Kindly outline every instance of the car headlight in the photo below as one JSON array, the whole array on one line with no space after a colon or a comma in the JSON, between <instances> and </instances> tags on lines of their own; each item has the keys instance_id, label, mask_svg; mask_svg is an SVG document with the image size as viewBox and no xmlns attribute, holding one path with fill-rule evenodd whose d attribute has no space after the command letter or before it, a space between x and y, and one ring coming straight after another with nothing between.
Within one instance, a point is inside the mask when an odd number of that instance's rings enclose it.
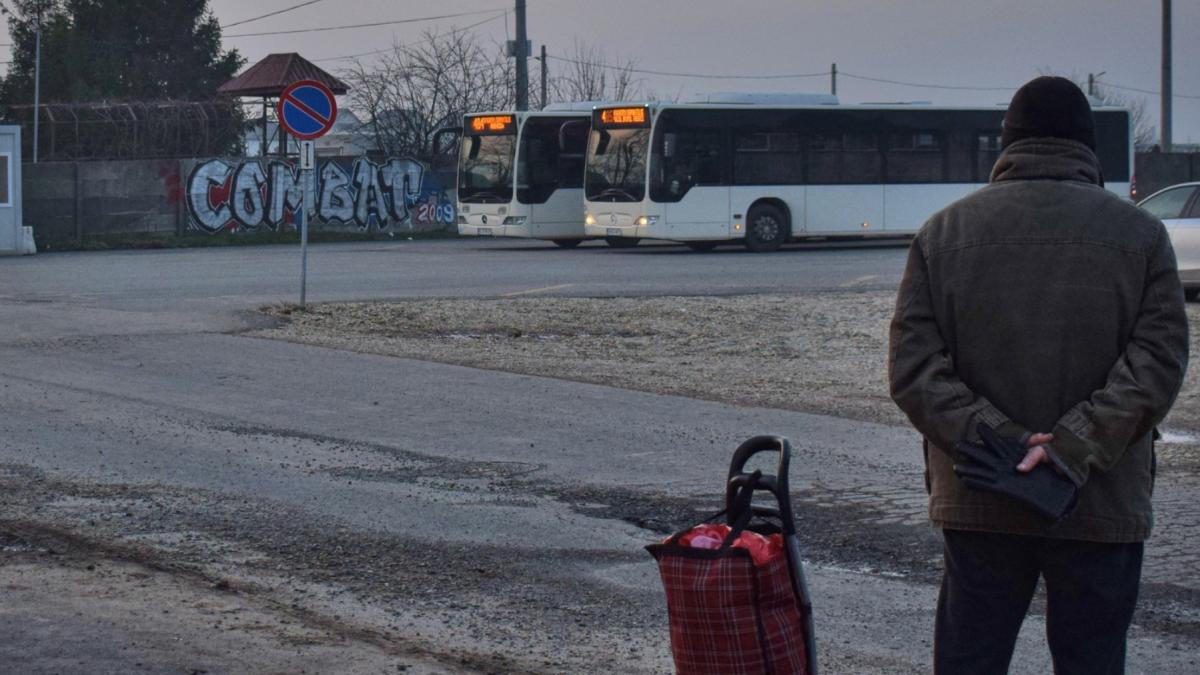
<instances>
[{"instance_id":1,"label":"car headlight","mask_svg":"<svg viewBox=\"0 0 1200 675\"><path fill-rule=\"evenodd\" d=\"M589 213L585 215L585 225L596 225L596 218L591 214Z\"/></svg>"},{"instance_id":2,"label":"car headlight","mask_svg":"<svg viewBox=\"0 0 1200 675\"><path fill-rule=\"evenodd\" d=\"M647 216L643 215L637 219L636 224L639 226L644 226L656 224L660 218L657 216Z\"/></svg>"},{"instance_id":3,"label":"car headlight","mask_svg":"<svg viewBox=\"0 0 1200 675\"><path fill-rule=\"evenodd\" d=\"M527 220L527 216L508 216L503 220L503 225L507 226L516 225L521 225L525 224Z\"/></svg>"}]
</instances>

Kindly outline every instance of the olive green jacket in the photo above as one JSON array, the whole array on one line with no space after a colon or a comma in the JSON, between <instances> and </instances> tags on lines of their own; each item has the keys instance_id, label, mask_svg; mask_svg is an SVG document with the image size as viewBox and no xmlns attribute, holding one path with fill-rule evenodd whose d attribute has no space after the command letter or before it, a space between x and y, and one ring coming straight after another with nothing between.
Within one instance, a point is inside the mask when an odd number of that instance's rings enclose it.
<instances>
[{"instance_id":1,"label":"olive green jacket","mask_svg":"<svg viewBox=\"0 0 1200 675\"><path fill-rule=\"evenodd\" d=\"M1153 436L1180 389L1188 358L1187 322L1174 253L1162 222L1103 189L1098 159L1084 144L1058 139L1030 139L1013 143L997 160L990 184L933 216L921 229L911 247L890 330L889 375L892 397L925 439L931 519L939 527L1111 542L1138 542L1148 537L1152 526L1151 496L1155 467ZM1050 454L1057 467L1079 486L1079 505L1058 525L1050 526L1026 507L1005 497L966 488L953 473L953 449L964 439L976 440L979 421L1019 439L1031 432L1053 432Z\"/></svg>"}]
</instances>

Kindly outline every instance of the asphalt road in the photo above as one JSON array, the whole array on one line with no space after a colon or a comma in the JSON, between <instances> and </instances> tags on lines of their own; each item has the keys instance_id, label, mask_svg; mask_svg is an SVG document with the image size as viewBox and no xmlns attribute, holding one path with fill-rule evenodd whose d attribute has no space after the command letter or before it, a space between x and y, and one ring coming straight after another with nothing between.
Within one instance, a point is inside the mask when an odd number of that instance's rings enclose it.
<instances>
[{"instance_id":1,"label":"asphalt road","mask_svg":"<svg viewBox=\"0 0 1200 675\"><path fill-rule=\"evenodd\" d=\"M46 255L0 262L0 532L9 531L7 582L15 594L0 611L0 660L28 672L250 672L271 663L307 662L317 672L371 672L379 663L411 672L668 672L665 615L653 565L640 547L713 505L730 451L752 433L782 432L798 444L795 497L809 515L811 572L825 672L926 672L937 560L928 558L932 534L919 517L922 499L916 437L906 429L262 340L238 334L258 324L257 306L295 301L299 259L294 247ZM313 246L309 301L449 296L795 293L896 286L906 253L903 247L815 247L757 256L736 251L696 254L677 247L558 249L505 242L407 241ZM1196 627L1170 625L1196 605L1185 593L1182 610L1147 615L1131 646L1133 672L1195 672ZM69 602L97 594L96 570L120 570L103 578L102 591L123 601L146 593L138 620L114 622L96 602ZM1014 672L1048 670L1036 615L1021 642ZM234 661L219 648L231 636L265 641L242 647L260 662ZM71 617L71 640L55 654L31 647L61 633L61 617ZM144 621L160 604L186 608L157 623ZM60 582L33 584L11 578L12 572ZM63 553L51 569L37 553ZM302 640L285 632L297 624L310 631ZM102 644L103 666L87 657ZM214 611L241 622L213 622Z\"/></svg>"}]
</instances>

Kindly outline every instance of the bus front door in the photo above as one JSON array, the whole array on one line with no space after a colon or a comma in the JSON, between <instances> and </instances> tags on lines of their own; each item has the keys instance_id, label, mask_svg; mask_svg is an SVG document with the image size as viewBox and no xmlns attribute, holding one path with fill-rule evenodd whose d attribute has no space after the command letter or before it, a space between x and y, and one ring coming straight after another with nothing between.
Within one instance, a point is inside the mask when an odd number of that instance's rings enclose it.
<instances>
[{"instance_id":1,"label":"bus front door","mask_svg":"<svg viewBox=\"0 0 1200 675\"><path fill-rule=\"evenodd\" d=\"M531 236L535 238L556 239L584 238L584 214L582 190L577 188L561 188L555 190L543 203L533 204L530 208Z\"/></svg>"},{"instance_id":2,"label":"bus front door","mask_svg":"<svg viewBox=\"0 0 1200 675\"><path fill-rule=\"evenodd\" d=\"M663 238L686 240L718 240L730 238L729 187L725 186L697 186L689 189L679 202L669 202L664 205L664 219L667 227Z\"/></svg>"}]
</instances>

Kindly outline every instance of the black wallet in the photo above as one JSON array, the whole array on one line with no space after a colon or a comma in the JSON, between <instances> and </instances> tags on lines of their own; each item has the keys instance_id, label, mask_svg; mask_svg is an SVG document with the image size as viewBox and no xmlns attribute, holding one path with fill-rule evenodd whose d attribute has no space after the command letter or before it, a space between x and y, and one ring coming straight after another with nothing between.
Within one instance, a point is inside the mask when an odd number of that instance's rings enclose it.
<instances>
[{"instance_id":1,"label":"black wallet","mask_svg":"<svg viewBox=\"0 0 1200 675\"><path fill-rule=\"evenodd\" d=\"M982 422L977 428L982 443L962 441L956 449L956 459L953 470L960 479L971 488L1005 495L1031 507L1051 522L1059 522L1075 507L1078 489L1070 480L1045 463L1040 464L1028 473L1021 473L1016 468L1027 452L1027 448L1017 440L1004 437Z\"/></svg>"}]
</instances>

